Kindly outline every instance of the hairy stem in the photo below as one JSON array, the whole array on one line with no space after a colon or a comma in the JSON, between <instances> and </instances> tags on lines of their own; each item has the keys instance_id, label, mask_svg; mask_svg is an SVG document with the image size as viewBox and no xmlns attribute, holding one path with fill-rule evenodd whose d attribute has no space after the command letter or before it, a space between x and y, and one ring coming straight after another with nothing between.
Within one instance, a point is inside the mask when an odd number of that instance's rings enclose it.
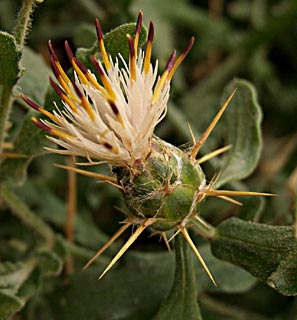
<instances>
[{"instance_id":1,"label":"hairy stem","mask_svg":"<svg viewBox=\"0 0 297 320\"><path fill-rule=\"evenodd\" d=\"M31 24L31 15L35 6L35 3L44 1L42 0L23 0L21 8L19 12L13 34L15 38L16 45L19 51L22 52L25 40ZM13 84L2 87L2 92L0 92L0 154L3 153L5 136L11 108L15 99L13 95L13 91L14 85ZM20 74L17 76L20 77Z\"/></svg>"},{"instance_id":2,"label":"hairy stem","mask_svg":"<svg viewBox=\"0 0 297 320\"><path fill-rule=\"evenodd\" d=\"M6 126L10 111L11 108L10 108L13 102L13 98L11 94L11 89L10 87L6 87L2 86L2 92L0 92L0 154L3 153L3 146L5 138L5 134L7 130Z\"/></svg>"},{"instance_id":3,"label":"hairy stem","mask_svg":"<svg viewBox=\"0 0 297 320\"><path fill-rule=\"evenodd\" d=\"M184 236L180 232L175 239L175 252L176 262L174 281L170 292L168 296L164 301L153 320L173 319L202 320L199 307L197 300L198 291L195 276L195 271L192 257L192 253Z\"/></svg>"},{"instance_id":4,"label":"hairy stem","mask_svg":"<svg viewBox=\"0 0 297 320\"><path fill-rule=\"evenodd\" d=\"M26 39L26 37L31 26L31 15L35 7L36 2L40 2L42 1L30 0L23 0L21 8L18 14L18 16L15 28L13 33L16 40L16 43L22 48Z\"/></svg>"},{"instance_id":5,"label":"hairy stem","mask_svg":"<svg viewBox=\"0 0 297 320\"><path fill-rule=\"evenodd\" d=\"M293 226L294 232L294 236L297 240L297 193L293 195L293 206L292 204L293 210L293 215L294 221Z\"/></svg>"}]
</instances>

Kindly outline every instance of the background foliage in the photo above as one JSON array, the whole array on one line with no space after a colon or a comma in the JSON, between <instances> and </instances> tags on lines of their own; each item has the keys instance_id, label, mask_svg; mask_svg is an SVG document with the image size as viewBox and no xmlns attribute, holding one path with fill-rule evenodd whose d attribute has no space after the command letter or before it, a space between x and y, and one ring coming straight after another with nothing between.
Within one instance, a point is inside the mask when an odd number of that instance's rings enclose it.
<instances>
[{"instance_id":1,"label":"background foliage","mask_svg":"<svg viewBox=\"0 0 297 320\"><path fill-rule=\"evenodd\" d=\"M123 320L152 319L196 319L201 311L203 319L282 319L295 320L297 316L297 289L296 202L297 150L296 146L297 74L296 42L297 34L297 6L295 0L235 1L143 0L113 0L107 1L85 0L66 1L56 0L37 1L31 30L23 47L25 36L16 23L17 14L21 6L22 1L0 0L0 78L1 179L0 196L0 318L57 320L78 319L119 319ZM76 176L77 213L73 243L65 239L65 227L69 176L64 171L53 166L54 163L64 163L67 159L47 153L42 147L48 143L43 133L30 122L33 111L28 111L19 97L21 91L40 104L52 108L53 100L57 99L47 85L51 71L48 65L47 40L51 39L65 69L70 67L63 48L64 39L68 40L81 59L86 61L96 39L94 24L95 17L99 18L105 33L124 23L134 21L140 8L143 12L146 26L153 19L156 31L153 55L158 58L162 70L173 47L181 51L191 35L195 35L196 43L175 77L172 86L168 118L157 128L157 135L175 145L182 145L190 140L187 122L191 124L196 137L201 134L213 117L221 103L234 86L240 89L230 107L202 150L203 154L230 142L234 148L220 159L211 161L203 167L210 178L218 169L223 171L217 186L228 183L227 188L279 193L279 197L271 199L241 199L245 206L239 207L212 199L208 200L201 214L205 219L217 227L217 237L208 242L193 233L193 238L218 283L218 288L214 287L201 268L181 242L176 254L176 271L174 257L156 237L148 238L149 232L143 235L118 264L98 283L97 276L131 231L127 233L87 270L80 271L84 264L118 227L123 215L113 206L124 207L119 191L82 176ZM106 173L109 167L93 167L94 171ZM197 304L197 290L200 310Z\"/></svg>"}]
</instances>

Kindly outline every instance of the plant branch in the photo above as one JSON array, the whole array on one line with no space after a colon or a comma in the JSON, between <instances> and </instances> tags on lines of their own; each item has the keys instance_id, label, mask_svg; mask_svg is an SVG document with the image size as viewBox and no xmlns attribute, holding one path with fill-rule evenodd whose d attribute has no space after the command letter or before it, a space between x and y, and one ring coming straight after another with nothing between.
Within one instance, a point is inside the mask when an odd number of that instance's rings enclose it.
<instances>
[{"instance_id":1,"label":"plant branch","mask_svg":"<svg viewBox=\"0 0 297 320\"><path fill-rule=\"evenodd\" d=\"M16 42L19 46L21 49L25 43L26 37L31 26L31 15L34 10L35 6L37 2L41 2L43 1L33 0L23 0L21 8L18 14L18 16L15 28L13 33L16 40Z\"/></svg>"},{"instance_id":2,"label":"plant branch","mask_svg":"<svg viewBox=\"0 0 297 320\"><path fill-rule=\"evenodd\" d=\"M6 132L7 130L6 125L7 127L7 121L9 116L10 108L13 102L13 98L11 94L11 88L3 86L2 88L2 92L0 92L0 143L0 154L2 154L4 148L3 148L5 137Z\"/></svg>"}]
</instances>

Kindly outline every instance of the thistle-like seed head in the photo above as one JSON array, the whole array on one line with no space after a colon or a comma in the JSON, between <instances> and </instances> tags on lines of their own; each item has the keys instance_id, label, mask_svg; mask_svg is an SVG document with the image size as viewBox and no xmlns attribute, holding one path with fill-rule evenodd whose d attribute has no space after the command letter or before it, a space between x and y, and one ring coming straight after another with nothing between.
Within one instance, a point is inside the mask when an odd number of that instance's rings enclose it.
<instances>
[{"instance_id":1,"label":"thistle-like seed head","mask_svg":"<svg viewBox=\"0 0 297 320\"><path fill-rule=\"evenodd\" d=\"M148 38L145 51L139 48L139 40L142 22L142 15L140 11L134 36L126 35L129 47L129 62L124 61L121 55L114 59L108 55L105 49L104 39L99 20L95 20L98 37L98 45L102 59L90 58L97 72L95 75L89 70L74 56L67 41L65 43L65 49L74 70L74 80L71 80L63 69L55 53L50 41L49 46L52 68L58 82L50 79L50 83L63 102L63 107L49 112L38 105L23 95L23 99L33 108L47 117L51 121L33 118L35 124L51 134L49 139L60 146L60 149L48 149L56 153L84 157L90 162L103 160L117 166L130 165L136 161L145 159L151 150L151 140L156 126L166 115L170 89L170 83L174 73L193 45L194 38L191 38L187 45L177 58L174 50L169 58L166 66L160 76L158 72L158 61L151 61L154 32L154 24L150 23ZM120 67L119 59L124 66Z\"/></svg>"}]
</instances>

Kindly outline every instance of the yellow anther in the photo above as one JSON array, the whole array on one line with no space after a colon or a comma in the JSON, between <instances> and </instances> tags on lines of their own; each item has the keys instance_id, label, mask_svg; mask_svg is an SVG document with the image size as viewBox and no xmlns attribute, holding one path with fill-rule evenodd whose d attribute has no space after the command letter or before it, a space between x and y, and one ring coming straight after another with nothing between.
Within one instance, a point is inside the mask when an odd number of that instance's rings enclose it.
<instances>
[{"instance_id":1,"label":"yellow anther","mask_svg":"<svg viewBox=\"0 0 297 320\"><path fill-rule=\"evenodd\" d=\"M144 66L144 73L147 74L148 74L149 70L150 70L150 66L152 50L152 43L153 42L149 41L148 40L145 53Z\"/></svg>"},{"instance_id":2,"label":"yellow anther","mask_svg":"<svg viewBox=\"0 0 297 320\"><path fill-rule=\"evenodd\" d=\"M146 47L144 62L144 73L147 75L150 69L150 65L152 50L153 41L154 33L154 26L152 22L150 22L149 30L148 39Z\"/></svg>"},{"instance_id":3,"label":"yellow anther","mask_svg":"<svg viewBox=\"0 0 297 320\"><path fill-rule=\"evenodd\" d=\"M157 84L153 94L152 103L151 102L152 106L157 100L160 96L162 90L164 86L167 81L168 73L169 73L167 69L163 72L163 73Z\"/></svg>"},{"instance_id":4,"label":"yellow anther","mask_svg":"<svg viewBox=\"0 0 297 320\"><path fill-rule=\"evenodd\" d=\"M87 78L81 70L77 64L74 59L72 59L72 63L73 67L79 78L82 84L87 85L89 85L89 82Z\"/></svg>"},{"instance_id":5,"label":"yellow anther","mask_svg":"<svg viewBox=\"0 0 297 320\"><path fill-rule=\"evenodd\" d=\"M95 118L93 109L92 107L85 96L82 96L81 98L81 102L83 107L86 111L91 119L92 120L94 121Z\"/></svg>"}]
</instances>

